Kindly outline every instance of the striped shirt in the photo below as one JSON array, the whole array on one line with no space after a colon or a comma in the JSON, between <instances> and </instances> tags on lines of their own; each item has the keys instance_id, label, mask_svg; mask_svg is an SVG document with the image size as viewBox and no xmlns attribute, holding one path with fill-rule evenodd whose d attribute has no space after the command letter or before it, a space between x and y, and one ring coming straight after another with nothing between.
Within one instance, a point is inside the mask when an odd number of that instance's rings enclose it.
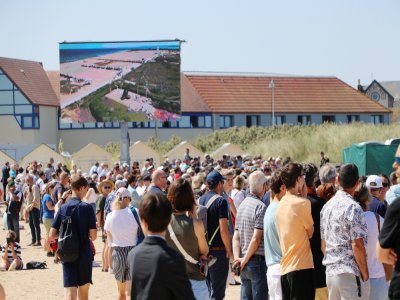
<instances>
[{"instance_id":1,"label":"striped shirt","mask_svg":"<svg viewBox=\"0 0 400 300\"><path fill-rule=\"evenodd\" d=\"M20 247L19 243L15 242L14 247L15 252L18 258L22 261L21 254L21 245ZM12 248L8 247L8 261L10 264L14 260L11 249ZM5 243L2 247L2 254L4 254L6 250L6 245Z\"/></svg>"},{"instance_id":2,"label":"striped shirt","mask_svg":"<svg viewBox=\"0 0 400 300\"><path fill-rule=\"evenodd\" d=\"M238 230L240 240L241 256L243 257L246 253L252 239L253 235L255 229L264 230L264 217L266 210L266 205L258 198L254 194L249 194L243 201L239 207L236 218L235 230ZM265 256L264 247L264 241L262 240L258 248L254 254Z\"/></svg>"}]
</instances>

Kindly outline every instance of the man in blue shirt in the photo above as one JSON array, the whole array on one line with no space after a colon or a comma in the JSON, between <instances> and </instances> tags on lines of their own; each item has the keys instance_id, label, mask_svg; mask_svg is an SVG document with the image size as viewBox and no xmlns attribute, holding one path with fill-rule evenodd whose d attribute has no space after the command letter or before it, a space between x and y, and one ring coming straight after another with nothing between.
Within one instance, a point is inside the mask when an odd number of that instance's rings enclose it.
<instances>
[{"instance_id":1,"label":"man in blue shirt","mask_svg":"<svg viewBox=\"0 0 400 300\"><path fill-rule=\"evenodd\" d=\"M84 177L77 176L72 178L71 184L72 192L72 196L70 200L60 208L54 220L50 233L49 240L55 240L58 236L62 221L67 216L71 216L73 234L77 234L80 239L80 255L76 261L67 263L63 263L63 276L66 299L76 299L78 294L78 299L88 299L89 287L92 282L92 254L90 244L90 240L94 241L97 237L96 218L93 210L90 204L81 201L88 191L88 183Z\"/></svg>"},{"instance_id":2,"label":"man in blue shirt","mask_svg":"<svg viewBox=\"0 0 400 300\"><path fill-rule=\"evenodd\" d=\"M385 218L385 216L387 208L386 204L382 201L380 200L380 196L382 192L382 186L383 188L381 176L380 177L376 175L370 175L367 179L366 184L367 188L368 188L372 196L372 199L368 206L368 210L375 213L379 214L382 218Z\"/></svg>"},{"instance_id":3,"label":"man in blue shirt","mask_svg":"<svg viewBox=\"0 0 400 300\"><path fill-rule=\"evenodd\" d=\"M167 189L168 182L166 173L162 170L157 170L153 172L152 177L152 182L148 189L147 193L160 193L164 195L166 195L165 193L166 187Z\"/></svg>"},{"instance_id":4,"label":"man in blue shirt","mask_svg":"<svg viewBox=\"0 0 400 300\"><path fill-rule=\"evenodd\" d=\"M225 296L226 281L228 276L229 260L232 256L231 239L228 226L228 203L221 195L224 189L224 178L218 171L211 171L206 178L206 182L209 191L198 200L200 204L207 207L207 237L210 248L210 253L212 256L217 258L216 262L209 268L206 280L210 295L210 299L223 299Z\"/></svg>"}]
</instances>

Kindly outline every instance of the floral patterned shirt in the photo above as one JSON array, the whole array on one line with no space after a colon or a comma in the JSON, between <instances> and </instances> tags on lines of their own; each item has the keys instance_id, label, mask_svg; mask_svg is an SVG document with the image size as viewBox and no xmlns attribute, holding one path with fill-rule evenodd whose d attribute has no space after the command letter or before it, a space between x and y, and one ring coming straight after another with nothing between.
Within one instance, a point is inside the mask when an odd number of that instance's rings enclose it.
<instances>
[{"instance_id":1,"label":"floral patterned shirt","mask_svg":"<svg viewBox=\"0 0 400 300\"><path fill-rule=\"evenodd\" d=\"M326 248L323 263L326 267L326 276L332 276L346 273L350 273L359 276L360 272L357 264L355 260L352 248L352 240L363 238L365 246L367 243L367 226L363 211L359 204L355 202L351 195L343 191L338 191L335 196L326 203L321 212L321 223L320 227L321 233L321 240L325 240Z\"/></svg>"}]
</instances>

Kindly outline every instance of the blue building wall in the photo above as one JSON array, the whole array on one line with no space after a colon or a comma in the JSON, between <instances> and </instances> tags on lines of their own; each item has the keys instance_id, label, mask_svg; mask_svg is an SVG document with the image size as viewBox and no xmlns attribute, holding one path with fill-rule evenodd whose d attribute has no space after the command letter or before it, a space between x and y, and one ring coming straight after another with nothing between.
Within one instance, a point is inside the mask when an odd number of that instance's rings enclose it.
<instances>
[{"instance_id":1,"label":"blue building wall","mask_svg":"<svg viewBox=\"0 0 400 300\"><path fill-rule=\"evenodd\" d=\"M333 122L340 124L349 124L349 116L353 116L353 118L357 118L356 121L361 122L368 123L372 123L373 120L370 118L374 115L376 116L380 115L383 124L388 124L390 121L390 114L375 114L367 113L363 114L359 113L358 114L354 113L345 114L341 113L311 114L299 113L301 114L288 114L276 113L275 118L279 120L283 120L283 124L294 125L298 125L298 116L309 116L309 123L302 125L309 125L307 124L315 125L322 124L325 117L333 116ZM227 128L227 126L221 128L220 117L232 116L232 126L242 127L243 126L247 126L247 116L258 116L258 122L257 126L261 126L264 127L272 125L272 114L258 114L254 113L246 114L233 114L228 113L224 114L213 114L213 128L218 129ZM374 122L378 123L380 122L379 118ZM279 121L274 124L281 125Z\"/></svg>"}]
</instances>

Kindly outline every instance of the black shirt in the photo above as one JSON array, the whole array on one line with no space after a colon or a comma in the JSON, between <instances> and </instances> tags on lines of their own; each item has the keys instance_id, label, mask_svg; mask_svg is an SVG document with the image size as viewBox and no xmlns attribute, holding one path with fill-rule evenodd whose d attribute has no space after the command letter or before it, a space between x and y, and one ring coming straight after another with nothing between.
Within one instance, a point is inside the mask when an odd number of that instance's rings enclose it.
<instances>
[{"instance_id":1,"label":"black shirt","mask_svg":"<svg viewBox=\"0 0 400 300\"><path fill-rule=\"evenodd\" d=\"M7 214L14 215L18 215L20 211L22 202L22 193L17 191L16 191L12 193L16 195L17 195L19 199L19 201L15 201L13 197L10 193L7 195L7 199L9 199L8 204Z\"/></svg>"},{"instance_id":2,"label":"black shirt","mask_svg":"<svg viewBox=\"0 0 400 300\"><path fill-rule=\"evenodd\" d=\"M310 240L310 245L312 253L314 264L314 273L313 271L314 279L314 284L315 288L319 288L326 287L326 278L325 273L326 267L322 263L324 255L321 249L320 219L320 213L322 209L326 202L326 201L314 195L308 195L307 197L311 203L311 212L314 223L314 232L312 237Z\"/></svg>"},{"instance_id":3,"label":"black shirt","mask_svg":"<svg viewBox=\"0 0 400 300\"><path fill-rule=\"evenodd\" d=\"M60 200L58 196L63 194L66 190L66 189L59 181L54 188L53 194L53 198L56 204L59 200Z\"/></svg>"},{"instance_id":4,"label":"black shirt","mask_svg":"<svg viewBox=\"0 0 400 300\"><path fill-rule=\"evenodd\" d=\"M216 231L216 234L210 246L211 247L224 247L220 232L220 228L218 231L217 229L219 225L219 219L225 218L228 219L228 204L226 200L221 196L216 199L212 205L207 209L207 241L211 240L212 236ZM212 191L209 191L199 199L199 203L205 207L207 203L216 193Z\"/></svg>"},{"instance_id":5,"label":"black shirt","mask_svg":"<svg viewBox=\"0 0 400 300\"><path fill-rule=\"evenodd\" d=\"M379 237L379 242L382 248L386 249L390 248L394 249L395 252L399 258L400 258L400 198L396 198L388 208L386 212L385 219ZM389 291L389 299L400 299L400 260L398 259L393 272L392 277L390 284Z\"/></svg>"}]
</instances>

